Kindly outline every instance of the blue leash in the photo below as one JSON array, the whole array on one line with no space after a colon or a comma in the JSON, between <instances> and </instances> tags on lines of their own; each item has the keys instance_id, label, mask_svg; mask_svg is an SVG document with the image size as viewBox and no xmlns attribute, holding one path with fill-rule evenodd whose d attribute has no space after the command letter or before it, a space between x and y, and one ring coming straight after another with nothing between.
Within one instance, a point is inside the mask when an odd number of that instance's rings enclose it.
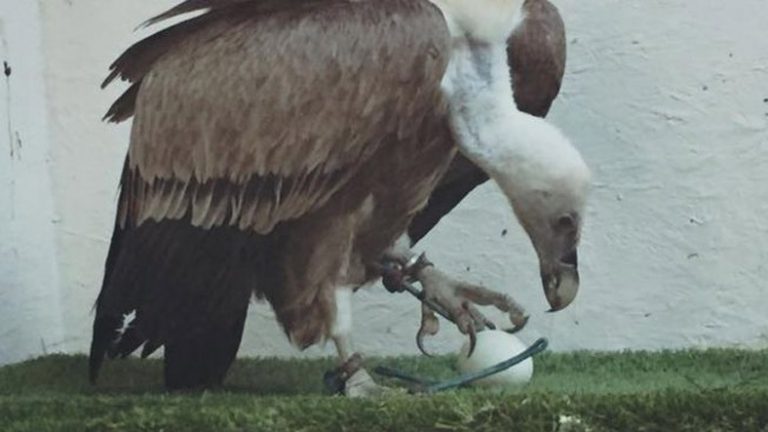
<instances>
[{"instance_id":1,"label":"blue leash","mask_svg":"<svg viewBox=\"0 0 768 432\"><path fill-rule=\"evenodd\" d=\"M510 368L533 356L542 352L548 348L548 340L545 338L540 338L524 351L504 361L477 372L464 375L443 381L427 380L415 377L395 369L382 366L375 368L374 372L382 376L399 379L413 384L410 389L412 393L423 393L432 394L451 389L464 386L476 381L501 372Z\"/></svg>"}]
</instances>

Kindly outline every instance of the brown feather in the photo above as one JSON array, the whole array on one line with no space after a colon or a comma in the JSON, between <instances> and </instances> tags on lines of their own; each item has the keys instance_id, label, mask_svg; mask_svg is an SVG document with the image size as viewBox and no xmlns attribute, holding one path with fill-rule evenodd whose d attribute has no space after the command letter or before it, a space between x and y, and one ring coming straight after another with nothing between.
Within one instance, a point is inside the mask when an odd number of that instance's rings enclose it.
<instances>
[{"instance_id":1,"label":"brown feather","mask_svg":"<svg viewBox=\"0 0 768 432\"><path fill-rule=\"evenodd\" d=\"M327 0L323 2L306 2L301 11L286 8L266 13L244 1L237 14L222 7L178 25L182 30L169 29L134 46L117 62L120 75L141 82L135 103L136 110L129 153L130 167L136 177L151 183L161 179L204 184L226 180L235 190L259 177L278 175L273 185L246 199L258 202L258 209L245 210L245 221L234 214L230 223L267 233L281 220L295 218L319 207L354 174L356 165L369 158L384 141L380 130L394 130L398 137L411 136L421 117L430 112L432 94L422 92L422 87L432 88L444 69L448 58L425 54L446 52L447 35L420 31L425 25L443 29L442 17L425 3L394 0L372 8L371 4ZM193 200L193 224L211 221L220 225L226 218L207 218L210 202ZM165 206L139 204L135 221L161 220L165 214L144 214ZM328 23L344 21L344 34L360 34L357 40L339 36ZM308 174L317 181L304 183L304 188L283 189L290 181L299 181ZM129 105L129 98L112 110L124 118ZM306 81L306 70L328 71ZM143 77L138 71L152 64ZM395 111L398 118L411 120L393 122ZM404 70L409 72L407 81L401 76Z\"/></svg>"},{"instance_id":2,"label":"brown feather","mask_svg":"<svg viewBox=\"0 0 768 432\"><path fill-rule=\"evenodd\" d=\"M150 26L164 20L172 18L184 14L194 12L205 9L218 9L235 5L242 3L259 1L257 0L187 0L182 3L172 8L165 12L146 21L142 26Z\"/></svg>"},{"instance_id":3,"label":"brown feather","mask_svg":"<svg viewBox=\"0 0 768 432\"><path fill-rule=\"evenodd\" d=\"M508 59L511 69L515 100L520 110L541 117L545 117L559 92L564 74L567 49L564 24L557 8L547 0L526 0L524 7L526 11L526 18L511 36L508 42Z\"/></svg>"},{"instance_id":4,"label":"brown feather","mask_svg":"<svg viewBox=\"0 0 768 432\"><path fill-rule=\"evenodd\" d=\"M161 15L159 19L206 8L210 11L166 29L130 48L114 65L107 82L118 77L137 84L136 98L126 93L111 110L122 119L135 110L129 155L123 177L118 216L94 326L91 369L96 371L121 315L136 310L136 329L126 341L129 350L145 339L147 351L166 345L166 369L179 372L187 386L211 380L188 377L201 373L190 359L212 344L224 329L241 329L250 292L270 301L285 332L302 348L328 336L335 313L332 291L341 285L361 284L377 276L370 266L404 232L414 214L422 208L455 155L440 88L451 42L443 16L426 0L346 1L342 0L188 1ZM229 340L214 359L216 375L230 364L238 345Z\"/></svg>"},{"instance_id":5,"label":"brown feather","mask_svg":"<svg viewBox=\"0 0 768 432\"><path fill-rule=\"evenodd\" d=\"M134 115L136 98L142 81L139 81L134 83L114 102L102 119L110 122L119 123L128 119Z\"/></svg>"}]
</instances>

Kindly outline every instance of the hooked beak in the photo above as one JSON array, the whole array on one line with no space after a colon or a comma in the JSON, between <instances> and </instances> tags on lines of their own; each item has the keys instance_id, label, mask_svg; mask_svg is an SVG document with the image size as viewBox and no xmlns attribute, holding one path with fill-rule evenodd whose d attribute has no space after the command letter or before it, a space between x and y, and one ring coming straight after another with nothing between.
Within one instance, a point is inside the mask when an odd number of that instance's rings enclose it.
<instances>
[{"instance_id":1,"label":"hooked beak","mask_svg":"<svg viewBox=\"0 0 768 432\"><path fill-rule=\"evenodd\" d=\"M556 312L562 310L572 303L578 293L579 283L579 278L577 256L577 251L574 249L557 262L552 265L544 265L542 262L541 276L545 295L551 307L548 312Z\"/></svg>"}]
</instances>

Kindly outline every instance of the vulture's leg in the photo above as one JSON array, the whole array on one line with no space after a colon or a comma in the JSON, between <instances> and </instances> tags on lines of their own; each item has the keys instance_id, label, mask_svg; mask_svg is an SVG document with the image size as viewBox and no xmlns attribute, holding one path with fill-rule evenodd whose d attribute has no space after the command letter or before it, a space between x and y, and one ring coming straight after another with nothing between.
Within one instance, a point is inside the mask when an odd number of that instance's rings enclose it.
<instances>
[{"instance_id":1,"label":"vulture's leg","mask_svg":"<svg viewBox=\"0 0 768 432\"><path fill-rule=\"evenodd\" d=\"M404 291L409 280L419 281L423 288L422 292L416 293L422 300L424 306L422 310L422 324L417 336L417 343L422 352L427 354L423 346L423 336L436 334L439 328L435 312L454 322L462 333L469 335L474 349L475 333L486 328L495 329L495 325L478 310L476 306L493 306L507 314L514 327L508 331L514 332L523 328L527 322L528 317L523 308L510 296L490 290L484 287L458 280L439 270L422 255L415 254L410 248L407 241L401 240L386 252L382 261L385 285L390 291L397 292Z\"/></svg>"},{"instance_id":2,"label":"vulture's leg","mask_svg":"<svg viewBox=\"0 0 768 432\"><path fill-rule=\"evenodd\" d=\"M353 353L351 332L352 328L352 316L351 312L352 304L353 287L342 286L336 289L335 296L336 315L331 330L331 337L336 347L340 364L344 364L351 357Z\"/></svg>"},{"instance_id":3,"label":"vulture's leg","mask_svg":"<svg viewBox=\"0 0 768 432\"><path fill-rule=\"evenodd\" d=\"M331 338L334 342L338 353L340 366L335 372L343 384L343 393L349 397L376 397L390 394L395 390L377 384L368 372L364 369L362 355L354 353L351 334L352 326L352 297L355 287L344 286L337 288L335 295L336 314L331 331Z\"/></svg>"}]
</instances>

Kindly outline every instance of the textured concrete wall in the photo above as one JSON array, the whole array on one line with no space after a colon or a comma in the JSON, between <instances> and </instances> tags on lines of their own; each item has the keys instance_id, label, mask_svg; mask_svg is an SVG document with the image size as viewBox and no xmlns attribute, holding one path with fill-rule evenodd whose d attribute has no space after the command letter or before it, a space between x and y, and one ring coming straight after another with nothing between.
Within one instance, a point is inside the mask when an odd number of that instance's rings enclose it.
<instances>
[{"instance_id":1,"label":"textured concrete wall","mask_svg":"<svg viewBox=\"0 0 768 432\"><path fill-rule=\"evenodd\" d=\"M63 338L58 274L55 254L53 194L49 173L51 165L50 138L48 134L45 85L42 74L44 65L39 10L35 1L0 0L0 134L0 364L25 359L29 354L60 349Z\"/></svg>"},{"instance_id":2,"label":"textured concrete wall","mask_svg":"<svg viewBox=\"0 0 768 432\"><path fill-rule=\"evenodd\" d=\"M534 253L493 184L480 188L421 245L438 264L468 279L513 293L533 314L523 339L547 335L557 350L582 349L666 348L700 346L768 347L768 317L761 301L765 295L768 231L763 219L768 210L768 55L766 49L768 4L763 0L716 2L673 0L559 0L569 33L569 59L565 84L550 118L576 142L595 172L595 183L580 255L583 285L578 301L563 313L546 315ZM107 67L118 53L145 32L130 33L144 18L173 4L175 0L43 0L41 4L45 63L43 83L26 77L34 95L46 90L50 140L42 132L38 151L51 147L51 163L38 171L51 174L53 187L45 181L28 185L44 207L20 224L0 227L0 244L22 249L28 236L40 236L47 246L14 261L4 257L0 265L0 290L0 352L14 352L2 362L41 352L33 342L44 336L67 351L83 351L90 338L91 305L97 293L113 217L119 168L127 145L128 126L104 125L98 120L120 88L98 89ZM358 348L371 354L415 353L413 337L418 326L418 305L404 296L394 296L374 287L357 295L355 311ZM243 355L295 355L264 305L256 305L250 314ZM12 180L19 182L26 171L7 171L7 152L0 157L0 196L6 201ZM55 313L39 321L41 306L30 310L20 307L37 303L43 292L45 301L60 299L61 326ZM437 351L453 350L461 343L458 334L446 324L442 334L432 344ZM5 6L2 20L32 19L35 15ZM17 117L40 122L41 105L30 106L29 112ZM40 56L40 47L26 40L20 47ZM333 351L328 347L311 349L304 356ZM2 0L0 5L19 4L14 0ZM56 220L45 219L55 208Z\"/></svg>"}]
</instances>

